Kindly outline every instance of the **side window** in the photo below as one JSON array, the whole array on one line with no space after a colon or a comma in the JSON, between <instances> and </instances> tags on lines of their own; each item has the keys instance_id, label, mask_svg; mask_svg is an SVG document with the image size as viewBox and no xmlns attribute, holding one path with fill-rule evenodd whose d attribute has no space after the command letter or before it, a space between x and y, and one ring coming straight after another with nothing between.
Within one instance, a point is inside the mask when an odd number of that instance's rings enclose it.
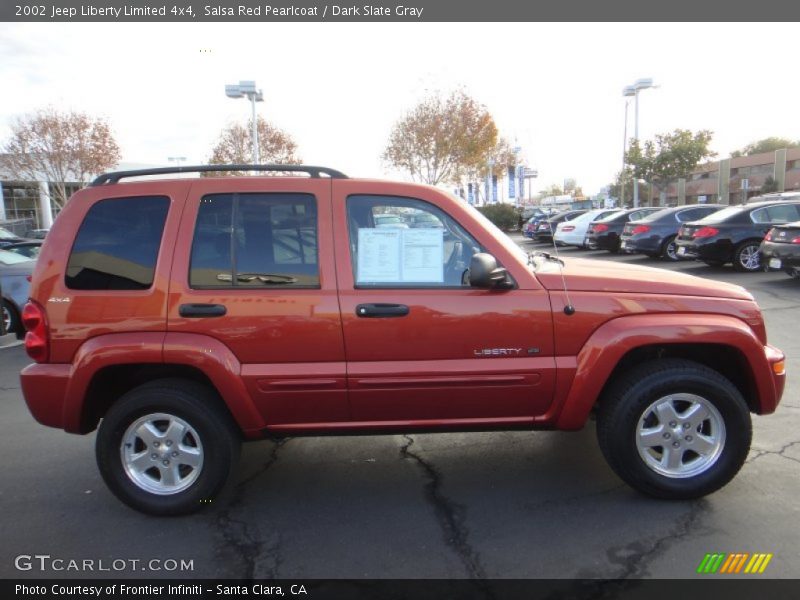
<instances>
[{"instance_id":1,"label":"side window","mask_svg":"<svg viewBox=\"0 0 800 600\"><path fill-rule=\"evenodd\" d=\"M90 208L77 234L68 262L65 280L67 288L78 290L143 290L151 287L170 200L164 196L103 199Z\"/></svg>"},{"instance_id":2,"label":"side window","mask_svg":"<svg viewBox=\"0 0 800 600\"><path fill-rule=\"evenodd\" d=\"M203 288L214 287L319 287L319 276L317 238L317 210L315 197L307 194L249 194L214 194L203 197L199 206L191 257L190 286Z\"/></svg>"},{"instance_id":3,"label":"side window","mask_svg":"<svg viewBox=\"0 0 800 600\"><path fill-rule=\"evenodd\" d=\"M797 206L792 204L780 204L766 208L769 222L778 223L784 223L798 220L798 215Z\"/></svg>"},{"instance_id":4,"label":"side window","mask_svg":"<svg viewBox=\"0 0 800 600\"><path fill-rule=\"evenodd\" d=\"M455 221L435 206L423 201L410 198L362 195L348 196L347 207L351 252L355 282L357 287L457 287L466 286L465 277L472 255L483 250L477 241Z\"/></svg>"},{"instance_id":5,"label":"side window","mask_svg":"<svg viewBox=\"0 0 800 600\"><path fill-rule=\"evenodd\" d=\"M687 222L699 219L706 215L707 211L700 209L695 208L679 212L677 216L680 222Z\"/></svg>"},{"instance_id":6,"label":"side window","mask_svg":"<svg viewBox=\"0 0 800 600\"><path fill-rule=\"evenodd\" d=\"M769 216L766 208L761 208L751 212L751 220L755 223L765 223L769 222Z\"/></svg>"}]
</instances>

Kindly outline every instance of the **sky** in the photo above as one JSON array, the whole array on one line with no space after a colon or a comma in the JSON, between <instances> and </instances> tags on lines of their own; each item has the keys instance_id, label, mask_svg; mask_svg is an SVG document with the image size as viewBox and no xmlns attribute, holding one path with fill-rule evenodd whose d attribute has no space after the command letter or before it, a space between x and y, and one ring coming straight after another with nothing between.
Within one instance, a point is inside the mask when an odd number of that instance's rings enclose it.
<instances>
[{"instance_id":1,"label":"sky","mask_svg":"<svg viewBox=\"0 0 800 600\"><path fill-rule=\"evenodd\" d=\"M723 156L757 139L772 136L800 139L800 79L795 75L797 59L796 24L754 23L724 24L644 23L620 24L498 23L322 23L40 23L0 23L0 145L9 137L11 119L47 105L107 117L127 163L168 164L168 156L186 156L188 165L205 163L222 127L249 119L250 102L226 98L224 85L254 79L266 100L256 106L259 114L294 137L304 163L333 167L355 177L409 179L380 160L393 124L428 94L462 88L489 109L502 135L519 146L528 165L539 170L536 190L573 178L590 195L611 181L622 163L625 104L622 87L649 76L658 87L640 92L639 137L645 139L678 128L713 131L712 150ZM633 136L633 109L630 105L628 133Z\"/></svg>"}]
</instances>

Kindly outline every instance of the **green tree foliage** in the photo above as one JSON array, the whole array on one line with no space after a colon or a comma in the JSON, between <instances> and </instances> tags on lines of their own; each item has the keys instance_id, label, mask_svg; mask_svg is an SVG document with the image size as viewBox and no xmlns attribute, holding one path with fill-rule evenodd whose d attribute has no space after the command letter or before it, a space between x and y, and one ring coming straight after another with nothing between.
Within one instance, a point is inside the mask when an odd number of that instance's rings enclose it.
<instances>
[{"instance_id":1,"label":"green tree foliage","mask_svg":"<svg viewBox=\"0 0 800 600\"><path fill-rule=\"evenodd\" d=\"M763 194L769 193L773 193L778 191L778 184L776 180L771 175L766 177L764 182L761 187L760 192Z\"/></svg>"},{"instance_id":2,"label":"green tree foliage","mask_svg":"<svg viewBox=\"0 0 800 600\"><path fill-rule=\"evenodd\" d=\"M399 120L392 129L387 146L382 156L385 162L395 168L408 172L414 181L420 181L433 185L444 183L458 184L466 178L476 178L486 167L490 159L504 154L503 148L498 148L498 130L492 117L485 106L459 89L446 97L435 95L424 100ZM497 169L502 170L498 163Z\"/></svg>"},{"instance_id":3,"label":"green tree foliage","mask_svg":"<svg viewBox=\"0 0 800 600\"><path fill-rule=\"evenodd\" d=\"M670 133L657 135L654 140L646 140L643 145L637 140L632 140L626 155L626 163L632 170L634 177L662 187L674 179L687 177L702 160L716 156L708 147L712 138L712 132L704 129L695 133L688 130L677 129Z\"/></svg>"},{"instance_id":4,"label":"green tree foliage","mask_svg":"<svg viewBox=\"0 0 800 600\"><path fill-rule=\"evenodd\" d=\"M785 148L793 148L800 147L800 140L794 142L786 138L774 137L769 137L751 143L739 150L734 151L731 155L733 157L748 156L756 154L771 152Z\"/></svg>"},{"instance_id":5,"label":"green tree foliage","mask_svg":"<svg viewBox=\"0 0 800 600\"><path fill-rule=\"evenodd\" d=\"M65 183L74 182L85 184L93 177L115 166L120 161L120 149L113 136L107 120L76 111L60 111L51 106L36 112L16 118L11 124L11 136L1 149L0 165L14 178L31 181L47 181L52 184L54 205L63 206L67 200L67 191Z\"/></svg>"},{"instance_id":6,"label":"green tree foliage","mask_svg":"<svg viewBox=\"0 0 800 600\"><path fill-rule=\"evenodd\" d=\"M552 184L547 187L541 190L540 189L540 193L543 197L564 195L564 191L563 191L562 187L556 184Z\"/></svg>"},{"instance_id":7,"label":"green tree foliage","mask_svg":"<svg viewBox=\"0 0 800 600\"><path fill-rule=\"evenodd\" d=\"M482 213L499 228L503 230L509 230L517 226L519 221L519 213L512 205L501 203L496 204L491 204L477 208Z\"/></svg>"}]
</instances>

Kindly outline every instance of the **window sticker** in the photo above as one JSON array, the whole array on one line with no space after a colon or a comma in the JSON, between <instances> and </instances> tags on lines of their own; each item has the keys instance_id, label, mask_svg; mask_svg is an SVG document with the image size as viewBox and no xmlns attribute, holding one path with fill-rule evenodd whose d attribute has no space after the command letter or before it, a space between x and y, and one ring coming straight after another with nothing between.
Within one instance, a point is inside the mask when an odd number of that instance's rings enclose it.
<instances>
[{"instance_id":1,"label":"window sticker","mask_svg":"<svg viewBox=\"0 0 800 600\"><path fill-rule=\"evenodd\" d=\"M427 229L359 228L358 236L357 283L444 283L444 248L443 229Z\"/></svg>"}]
</instances>

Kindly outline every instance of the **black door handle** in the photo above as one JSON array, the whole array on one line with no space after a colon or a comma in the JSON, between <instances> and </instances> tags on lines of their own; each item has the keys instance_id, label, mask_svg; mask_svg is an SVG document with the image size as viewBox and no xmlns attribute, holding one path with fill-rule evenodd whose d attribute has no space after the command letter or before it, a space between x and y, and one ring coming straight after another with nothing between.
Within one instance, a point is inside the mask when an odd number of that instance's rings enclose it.
<instances>
[{"instance_id":1,"label":"black door handle","mask_svg":"<svg viewBox=\"0 0 800 600\"><path fill-rule=\"evenodd\" d=\"M371 318L375 318L400 317L408 315L410 311L408 306L399 304L379 304L360 304L356 306L356 315L360 317Z\"/></svg>"},{"instance_id":2,"label":"black door handle","mask_svg":"<svg viewBox=\"0 0 800 600\"><path fill-rule=\"evenodd\" d=\"M182 304L179 308L179 314L181 317L194 318L203 318L224 316L227 311L225 306L220 304Z\"/></svg>"}]
</instances>

